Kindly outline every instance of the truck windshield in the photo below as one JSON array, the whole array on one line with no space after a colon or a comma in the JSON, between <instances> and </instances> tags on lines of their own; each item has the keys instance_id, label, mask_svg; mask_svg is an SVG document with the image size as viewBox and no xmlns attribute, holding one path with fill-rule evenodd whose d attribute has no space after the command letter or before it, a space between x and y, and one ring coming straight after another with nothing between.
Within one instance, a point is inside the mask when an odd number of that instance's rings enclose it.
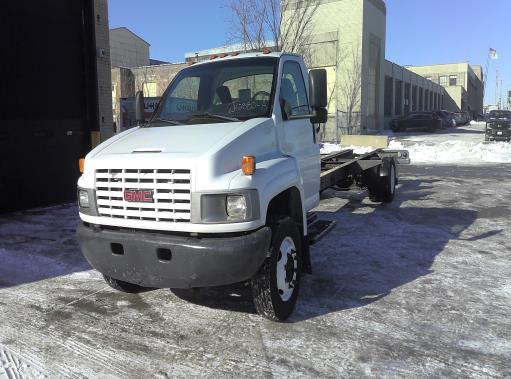
<instances>
[{"instance_id":1,"label":"truck windshield","mask_svg":"<svg viewBox=\"0 0 511 379\"><path fill-rule=\"evenodd\" d=\"M503 111L505 110L499 111L497 111L493 110L495 111L490 111L489 116L489 118L493 118L498 119L502 118L503 119L511 119L511 111Z\"/></svg>"},{"instance_id":2,"label":"truck windshield","mask_svg":"<svg viewBox=\"0 0 511 379\"><path fill-rule=\"evenodd\" d=\"M278 68L278 58L270 57L259 57L218 61L189 67L181 71L173 81L163 96L150 122L149 127L158 122L166 121L175 123L190 124L216 122L230 122L260 117L271 117L275 88L275 79Z\"/></svg>"}]
</instances>

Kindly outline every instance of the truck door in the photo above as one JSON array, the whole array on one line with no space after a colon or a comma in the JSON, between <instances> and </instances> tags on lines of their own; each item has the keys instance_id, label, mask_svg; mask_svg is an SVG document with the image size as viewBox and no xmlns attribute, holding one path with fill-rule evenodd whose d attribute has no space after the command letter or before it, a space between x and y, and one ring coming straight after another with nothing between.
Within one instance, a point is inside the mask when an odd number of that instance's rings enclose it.
<instances>
[{"instance_id":1,"label":"truck door","mask_svg":"<svg viewBox=\"0 0 511 379\"><path fill-rule=\"evenodd\" d=\"M292 116L304 116L304 118L283 121L282 127L283 131L283 142L281 147L284 153L296 158L303 183L306 211L317 205L319 198L320 172L320 160L319 145L315 143L315 132L308 116L310 112L304 74L305 70L298 61L289 60L284 62L282 69L282 73L280 87L280 99L281 104L285 101Z\"/></svg>"}]
</instances>

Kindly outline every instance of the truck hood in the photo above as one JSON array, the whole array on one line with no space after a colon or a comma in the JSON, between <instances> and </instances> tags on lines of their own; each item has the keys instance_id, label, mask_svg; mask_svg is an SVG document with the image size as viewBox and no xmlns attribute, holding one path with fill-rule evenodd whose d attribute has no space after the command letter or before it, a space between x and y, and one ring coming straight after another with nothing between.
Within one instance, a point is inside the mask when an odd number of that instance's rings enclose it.
<instances>
[{"instance_id":1,"label":"truck hood","mask_svg":"<svg viewBox=\"0 0 511 379\"><path fill-rule=\"evenodd\" d=\"M109 144L98 152L99 155L124 154L147 153L164 153L181 154L191 156L196 156L206 152L216 145L229 135L236 132L244 125L255 120L250 120L246 122L233 122L206 124L180 125L157 127L140 128L119 138L113 143Z\"/></svg>"}]
</instances>

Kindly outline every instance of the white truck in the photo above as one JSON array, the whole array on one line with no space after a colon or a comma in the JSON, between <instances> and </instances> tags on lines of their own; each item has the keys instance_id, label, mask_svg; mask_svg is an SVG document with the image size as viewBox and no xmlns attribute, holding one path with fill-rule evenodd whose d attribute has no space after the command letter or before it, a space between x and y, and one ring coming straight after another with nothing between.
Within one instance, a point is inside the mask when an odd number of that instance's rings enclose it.
<instances>
[{"instance_id":1,"label":"white truck","mask_svg":"<svg viewBox=\"0 0 511 379\"><path fill-rule=\"evenodd\" d=\"M107 283L115 289L127 292L137 292L144 288L190 288L225 285L240 282L250 282L257 312L271 320L284 320L292 313L298 294L302 272L311 273L310 247L333 223L319 221L310 211L318 205L321 191L334 185L346 189L354 185L367 188L373 201L392 202L397 182L396 163L407 161L406 151L376 150L359 156L349 149L321 158L317 132L327 118L326 72L320 69L308 71L301 57L292 54L262 52L238 55L234 54L191 65L180 72L169 85L151 119L106 141L90 152L81 163L83 173L78 182L79 214L82 222L77 231L81 250L91 266L103 274ZM139 93L137 97L137 119L142 120L143 96Z\"/></svg>"}]
</instances>

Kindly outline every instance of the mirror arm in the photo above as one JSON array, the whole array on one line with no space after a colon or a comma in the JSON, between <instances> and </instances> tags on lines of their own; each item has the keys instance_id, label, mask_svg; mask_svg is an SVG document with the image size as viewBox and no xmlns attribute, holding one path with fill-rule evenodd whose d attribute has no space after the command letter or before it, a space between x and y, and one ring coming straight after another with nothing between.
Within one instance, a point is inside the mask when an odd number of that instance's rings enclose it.
<instances>
[{"instance_id":1,"label":"mirror arm","mask_svg":"<svg viewBox=\"0 0 511 379\"><path fill-rule=\"evenodd\" d=\"M295 120L306 119L310 119L316 116L316 114L314 111L312 114L298 115L292 116L288 116L287 120Z\"/></svg>"}]
</instances>

